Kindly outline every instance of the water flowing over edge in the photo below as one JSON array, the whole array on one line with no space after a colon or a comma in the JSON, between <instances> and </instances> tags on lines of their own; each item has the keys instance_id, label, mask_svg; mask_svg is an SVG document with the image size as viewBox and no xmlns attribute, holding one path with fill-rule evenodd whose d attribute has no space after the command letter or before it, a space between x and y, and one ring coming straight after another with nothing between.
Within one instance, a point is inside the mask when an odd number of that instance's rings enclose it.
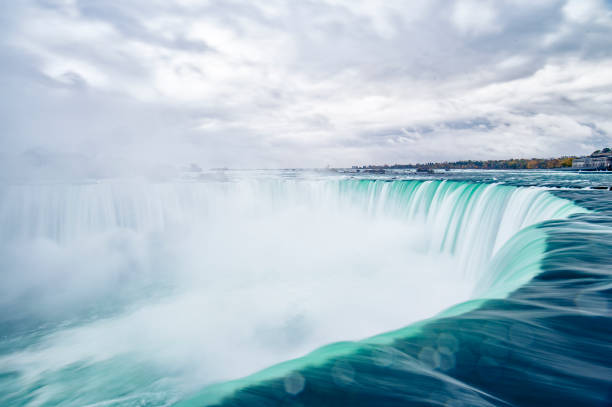
<instances>
[{"instance_id":1,"label":"water flowing over edge","mask_svg":"<svg viewBox=\"0 0 612 407\"><path fill-rule=\"evenodd\" d=\"M211 386L186 405L216 403L237 390L282 377L285 390L299 388L300 376L291 373L310 366L322 366L343 355L354 355L373 345L387 350L394 341L419 334L430 322L463 314L476 309L491 298L502 298L541 272L540 262L546 250L547 233L536 224L551 219L563 219L574 214L588 212L567 200L558 198L540 188L521 188L492 184L475 184L467 182L354 180L308 181L309 189L302 188L304 181L292 182L274 180L210 186L205 184L161 185L134 191L134 185L125 186L106 184L80 187L68 186L17 187L11 191L3 191L1 218L4 229L19 237L44 236L67 244L85 234L101 231L111 225L135 230L164 229L173 224L192 220L203 207L213 214L224 209L209 193L233 195L239 188L243 199L262 193L275 199L266 203L272 211L275 204L292 205L307 201L356 206L371 216L386 214L394 217L419 219L433 231L429 249L432 255L446 251L455 253L460 269L479 281L472 301L458 305L429 320L358 342L335 343L324 347L302 358L277 365L244 379ZM351 371L341 365L335 370L341 383ZM74 223L46 222L46 219L69 219L76 215L79 221ZM436 360L442 356L428 351L422 357ZM49 216L49 208L63 216ZM262 209L248 206L249 211Z\"/></svg>"},{"instance_id":2,"label":"water flowing over edge","mask_svg":"<svg viewBox=\"0 0 612 407\"><path fill-rule=\"evenodd\" d=\"M560 199L540 188L533 187L523 188L494 184L476 184L460 182L351 180L342 182L339 187L342 195L362 204L368 212L388 211L405 216L413 216L419 212L429 220L444 211L451 214L434 224L443 230L437 243L439 250L456 250L462 239L473 244L473 248L485 250L475 254L465 249L459 258L465 270L487 263L488 272L473 276L479 280L472 300L452 307L433 317L394 331L384 333L356 342L340 342L325 346L303 357L276 365L244 378L207 387L196 396L177 404L181 406L194 406L215 405L225 399L232 406L232 394L240 395L251 387L257 388L258 384L281 381L282 405L293 400L289 398L302 392L306 381L299 371L328 365L333 360L356 354L373 346L377 353L382 345L384 358L386 352L394 352L391 344L398 339L405 340L420 333L429 322L463 314L476 309L491 299L502 298L529 281L541 271L541 261L546 250L547 234L537 225L542 222L590 212L566 199ZM333 380L342 387L349 386L353 379L353 368L340 362L333 365L332 372ZM494 223L494 236L478 236L482 221ZM263 400L250 399L246 405L279 401L262 397ZM440 355L434 351L419 359L434 359ZM491 256L490 263L482 259ZM480 256L480 261L470 261ZM243 405L239 398L236 405Z\"/></svg>"}]
</instances>

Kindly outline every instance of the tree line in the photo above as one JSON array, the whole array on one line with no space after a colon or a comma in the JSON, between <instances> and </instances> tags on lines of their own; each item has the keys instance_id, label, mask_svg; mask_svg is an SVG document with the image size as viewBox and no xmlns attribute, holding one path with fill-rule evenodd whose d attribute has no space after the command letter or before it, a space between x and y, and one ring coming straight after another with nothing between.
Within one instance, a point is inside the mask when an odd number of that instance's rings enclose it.
<instances>
[{"instance_id":1,"label":"tree line","mask_svg":"<svg viewBox=\"0 0 612 407\"><path fill-rule=\"evenodd\" d=\"M369 169L412 169L416 168L431 169L546 169L572 167L572 162L575 157L559 157L561 158L542 159L538 158L524 159L492 160L467 160L450 162L407 164L379 165L371 165L356 168Z\"/></svg>"}]
</instances>

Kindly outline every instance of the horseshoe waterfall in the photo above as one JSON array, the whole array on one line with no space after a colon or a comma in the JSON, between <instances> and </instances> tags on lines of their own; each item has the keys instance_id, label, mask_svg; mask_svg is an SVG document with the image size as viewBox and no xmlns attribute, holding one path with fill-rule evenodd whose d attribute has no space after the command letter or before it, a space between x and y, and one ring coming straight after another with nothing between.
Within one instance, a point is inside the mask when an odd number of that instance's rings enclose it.
<instances>
[{"instance_id":1,"label":"horseshoe waterfall","mask_svg":"<svg viewBox=\"0 0 612 407\"><path fill-rule=\"evenodd\" d=\"M608 191L595 187L606 184L606 175L566 173L456 171L440 174L345 175L321 171L227 171L206 177L160 181L114 180L75 183L3 184L0 193L0 406L417 406L610 405L612 401L612 302L612 205Z\"/></svg>"}]
</instances>

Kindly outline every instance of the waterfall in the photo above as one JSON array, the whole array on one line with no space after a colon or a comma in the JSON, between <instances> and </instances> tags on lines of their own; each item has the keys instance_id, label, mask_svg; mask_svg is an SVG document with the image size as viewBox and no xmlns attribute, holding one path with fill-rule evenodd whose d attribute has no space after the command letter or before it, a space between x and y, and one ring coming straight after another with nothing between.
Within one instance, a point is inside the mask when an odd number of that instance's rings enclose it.
<instances>
[{"instance_id":1,"label":"waterfall","mask_svg":"<svg viewBox=\"0 0 612 407\"><path fill-rule=\"evenodd\" d=\"M387 180L330 178L316 179L243 178L229 182L182 182L162 183L102 182L93 184L13 185L0 187L0 268L5 284L0 289L0 319L15 347L0 356L0 393L10 388L18 398L33 388L41 388L40 404L84 405L111 399L117 394L136 392L139 397L163 397L162 403L207 384L245 376L276 363L301 356L321 346L338 341L385 340L401 332L396 330L444 311L457 312L468 301L504 296L537 274L545 237L536 226L542 221L565 218L585 210L540 188L451 181ZM358 342L347 342L296 360L302 365L359 346ZM82 394L76 390L93 381L101 387ZM110 384L107 377L109 369L119 372ZM74 374L74 366L82 366L83 374Z\"/></svg>"}]
</instances>

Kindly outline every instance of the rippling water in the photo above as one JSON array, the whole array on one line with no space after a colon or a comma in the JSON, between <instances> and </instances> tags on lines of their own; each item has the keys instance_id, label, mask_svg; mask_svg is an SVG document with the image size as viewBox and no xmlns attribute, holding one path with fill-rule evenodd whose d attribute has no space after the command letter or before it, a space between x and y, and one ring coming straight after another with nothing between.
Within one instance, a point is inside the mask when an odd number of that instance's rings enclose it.
<instances>
[{"instance_id":1,"label":"rippling water","mask_svg":"<svg viewBox=\"0 0 612 407\"><path fill-rule=\"evenodd\" d=\"M263 405L362 406L425 405L459 406L490 405L609 405L612 401L612 303L612 192L598 188L612 186L610 174L531 171L458 171L422 176L401 172L371 177L307 171L230 172L174 182L107 181L84 184L0 185L0 404L12 406L144 406Z\"/></svg>"}]
</instances>

